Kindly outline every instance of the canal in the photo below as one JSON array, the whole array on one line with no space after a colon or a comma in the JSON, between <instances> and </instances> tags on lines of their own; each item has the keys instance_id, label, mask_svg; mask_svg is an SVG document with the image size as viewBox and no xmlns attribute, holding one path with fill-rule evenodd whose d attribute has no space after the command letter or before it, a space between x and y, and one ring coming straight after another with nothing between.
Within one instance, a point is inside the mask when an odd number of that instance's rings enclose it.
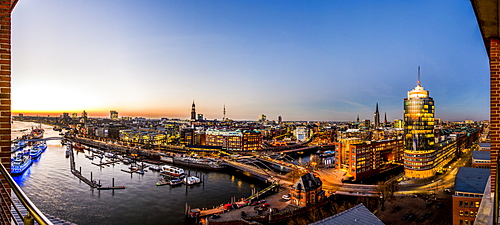
<instances>
[{"instance_id":1,"label":"canal","mask_svg":"<svg viewBox=\"0 0 500 225\"><path fill-rule=\"evenodd\" d=\"M92 189L73 175L70 170L69 159L65 157L65 146L61 145L60 141L47 141L48 148L36 162L23 174L13 178L42 212L79 224L193 224L193 221L186 220L184 211L186 203L195 208L208 208L229 202L232 197L241 198L250 196L254 187L258 190L265 188L264 184L238 174L190 169L192 175L196 173L205 177L205 182L200 185L185 187L156 186L159 174L150 170L143 175L125 173L120 169L129 169L127 165L120 164L101 167L91 164L92 160L87 159L84 153L75 153L76 170L81 169L82 174L90 179L90 173L105 186L110 186L113 178L116 186L125 186L125 189L117 190L100 190ZM14 121L12 129L12 138L27 134L31 128L40 125L34 123ZM52 126L42 125L45 130L45 138L59 136L59 132L53 131ZM99 158L95 157L94 162L98 162ZM190 168L184 168L187 172Z\"/></svg>"}]
</instances>

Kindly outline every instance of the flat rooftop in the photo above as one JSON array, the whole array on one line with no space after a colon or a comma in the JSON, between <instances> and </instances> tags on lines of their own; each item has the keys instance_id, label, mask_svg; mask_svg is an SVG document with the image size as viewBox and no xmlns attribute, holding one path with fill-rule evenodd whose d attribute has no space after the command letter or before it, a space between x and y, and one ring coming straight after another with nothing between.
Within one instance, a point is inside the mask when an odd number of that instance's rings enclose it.
<instances>
[{"instance_id":1,"label":"flat rooftop","mask_svg":"<svg viewBox=\"0 0 500 225\"><path fill-rule=\"evenodd\" d=\"M491 160L491 156L490 158L491 152L489 151L473 151L472 154L472 159L479 160Z\"/></svg>"},{"instance_id":2,"label":"flat rooftop","mask_svg":"<svg viewBox=\"0 0 500 225\"><path fill-rule=\"evenodd\" d=\"M490 169L477 168L465 167L460 167L455 179L455 191L460 192L483 194L490 175Z\"/></svg>"}]
</instances>

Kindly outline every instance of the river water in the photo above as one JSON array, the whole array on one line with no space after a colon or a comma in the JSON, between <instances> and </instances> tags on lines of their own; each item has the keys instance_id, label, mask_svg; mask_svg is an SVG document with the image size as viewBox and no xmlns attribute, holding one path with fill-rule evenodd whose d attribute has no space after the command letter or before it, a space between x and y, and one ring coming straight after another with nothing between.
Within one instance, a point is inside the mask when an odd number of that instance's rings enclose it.
<instances>
[{"instance_id":1,"label":"river water","mask_svg":"<svg viewBox=\"0 0 500 225\"><path fill-rule=\"evenodd\" d=\"M94 180L100 180L103 186L110 186L114 177L116 186L125 186L127 189L113 190L100 190L92 189L73 175L70 170L69 159L65 157L65 148L58 140L47 141L48 148L36 162L23 174L14 178L31 200L42 212L79 224L118 224L122 225L131 224L193 224L191 220L186 220L184 211L186 203L194 208L211 207L229 202L232 197L241 198L250 196L253 188L259 190L265 187L256 181L238 174L191 169L191 174L196 173L205 177L205 183L189 187L183 186L174 187L166 186L155 186L159 176L157 172L149 171L142 175L125 173L120 169L128 169L127 165L120 164L102 168L91 164L91 160L87 159L84 154L75 152L75 161L77 170L81 168L82 175L90 178L91 171ZM34 123L14 121L12 129L12 138L28 133L31 128L39 125ZM45 130L45 137L57 137L59 132L53 131L52 126L42 125ZM98 163L99 157L93 160ZM190 168L184 168L186 172Z\"/></svg>"}]
</instances>

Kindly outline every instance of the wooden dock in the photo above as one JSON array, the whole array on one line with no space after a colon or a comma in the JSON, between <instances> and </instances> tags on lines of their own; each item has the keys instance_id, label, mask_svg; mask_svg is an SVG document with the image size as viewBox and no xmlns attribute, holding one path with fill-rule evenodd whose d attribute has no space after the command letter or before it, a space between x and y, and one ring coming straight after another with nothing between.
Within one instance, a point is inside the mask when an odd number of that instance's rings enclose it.
<instances>
[{"instance_id":1,"label":"wooden dock","mask_svg":"<svg viewBox=\"0 0 500 225\"><path fill-rule=\"evenodd\" d=\"M83 176L79 170L78 172L75 168L74 155L71 147L69 157L70 155L70 166L72 174L88 185L93 188L96 188L101 186L100 184L94 181L92 181Z\"/></svg>"},{"instance_id":2,"label":"wooden dock","mask_svg":"<svg viewBox=\"0 0 500 225\"><path fill-rule=\"evenodd\" d=\"M98 163L92 162L93 165L99 166L101 167L107 165L121 162L121 160L116 159L114 160L101 163Z\"/></svg>"}]
</instances>

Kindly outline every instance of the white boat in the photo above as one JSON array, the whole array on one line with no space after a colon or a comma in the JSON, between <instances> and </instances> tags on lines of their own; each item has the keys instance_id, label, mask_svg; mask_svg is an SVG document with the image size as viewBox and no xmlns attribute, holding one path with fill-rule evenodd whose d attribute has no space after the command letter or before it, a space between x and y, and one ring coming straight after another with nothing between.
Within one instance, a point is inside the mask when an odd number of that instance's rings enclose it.
<instances>
[{"instance_id":1,"label":"white boat","mask_svg":"<svg viewBox=\"0 0 500 225\"><path fill-rule=\"evenodd\" d=\"M32 163L32 160L30 156L28 155L19 153L13 160L11 164L11 174L13 175L17 175L23 173L26 169L30 167Z\"/></svg>"},{"instance_id":2,"label":"white boat","mask_svg":"<svg viewBox=\"0 0 500 225\"><path fill-rule=\"evenodd\" d=\"M159 171L163 174L174 177L181 177L185 175L184 172L185 171L181 168L176 167L167 165L165 165L161 167L161 171Z\"/></svg>"},{"instance_id":3,"label":"white boat","mask_svg":"<svg viewBox=\"0 0 500 225\"><path fill-rule=\"evenodd\" d=\"M30 155L32 159L34 159L38 157L42 154L43 150L37 146L35 146L31 148L29 152L29 156Z\"/></svg>"},{"instance_id":4,"label":"white boat","mask_svg":"<svg viewBox=\"0 0 500 225\"><path fill-rule=\"evenodd\" d=\"M192 185L201 183L201 179L195 176L188 176L190 177L186 177L183 179L183 183L186 185Z\"/></svg>"},{"instance_id":5,"label":"white boat","mask_svg":"<svg viewBox=\"0 0 500 225\"><path fill-rule=\"evenodd\" d=\"M42 151L43 152L47 149L47 145L45 141L40 141L42 142L38 142L34 144L34 146L40 148Z\"/></svg>"}]
</instances>

